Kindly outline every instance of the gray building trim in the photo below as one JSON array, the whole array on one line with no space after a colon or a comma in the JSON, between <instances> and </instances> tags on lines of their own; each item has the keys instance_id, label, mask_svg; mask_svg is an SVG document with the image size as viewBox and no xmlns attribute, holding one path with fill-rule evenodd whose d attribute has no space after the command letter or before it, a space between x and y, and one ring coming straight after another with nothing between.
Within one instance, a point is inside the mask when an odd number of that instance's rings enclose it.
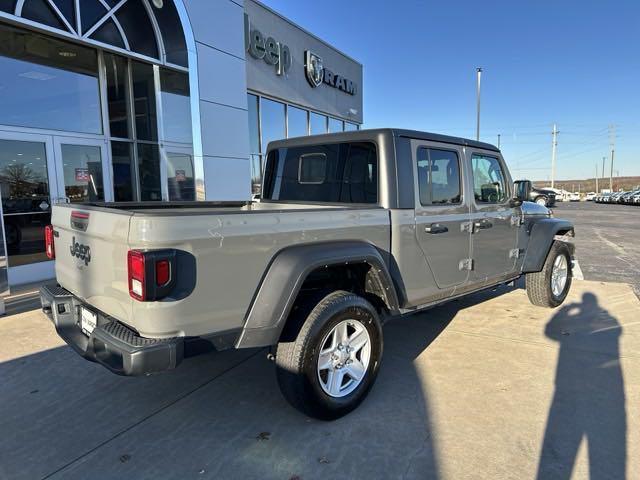
<instances>
[{"instance_id":1,"label":"gray building trim","mask_svg":"<svg viewBox=\"0 0 640 480\"><path fill-rule=\"evenodd\" d=\"M182 24L187 45L189 73L190 100L192 123L193 147L194 177L196 200L203 201L206 199L203 151L200 105L200 91L198 71L197 45L188 14L184 4L183 0L174 0L175 6Z\"/></svg>"}]
</instances>

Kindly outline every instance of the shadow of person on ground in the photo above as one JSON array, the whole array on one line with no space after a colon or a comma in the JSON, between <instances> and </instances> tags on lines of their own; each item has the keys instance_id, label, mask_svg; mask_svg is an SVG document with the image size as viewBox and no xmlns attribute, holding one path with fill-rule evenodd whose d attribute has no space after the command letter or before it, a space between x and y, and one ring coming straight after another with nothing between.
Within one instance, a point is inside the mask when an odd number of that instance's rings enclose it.
<instances>
[{"instance_id":1,"label":"shadow of person on ground","mask_svg":"<svg viewBox=\"0 0 640 480\"><path fill-rule=\"evenodd\" d=\"M620 363L619 344L622 328L616 319L599 306L596 296L590 293L584 293L581 303L572 303L561 308L546 325L545 334L560 344L555 384L556 388L548 417L538 470L538 479L570 478L581 441L585 439L588 449L589 469L591 478L607 478L624 479L626 466L626 420L624 382Z\"/></svg>"}]
</instances>

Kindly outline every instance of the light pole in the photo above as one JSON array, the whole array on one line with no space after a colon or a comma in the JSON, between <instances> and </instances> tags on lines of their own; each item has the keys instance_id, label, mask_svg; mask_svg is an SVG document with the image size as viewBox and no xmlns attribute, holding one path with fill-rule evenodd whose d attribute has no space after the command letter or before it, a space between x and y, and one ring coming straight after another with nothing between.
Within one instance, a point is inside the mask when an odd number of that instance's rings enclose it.
<instances>
[{"instance_id":1,"label":"light pole","mask_svg":"<svg viewBox=\"0 0 640 480\"><path fill-rule=\"evenodd\" d=\"M476 136L476 140L479 141L480 139L480 108L481 86L481 80L482 68L478 67L476 70L477 74L477 117Z\"/></svg>"}]
</instances>

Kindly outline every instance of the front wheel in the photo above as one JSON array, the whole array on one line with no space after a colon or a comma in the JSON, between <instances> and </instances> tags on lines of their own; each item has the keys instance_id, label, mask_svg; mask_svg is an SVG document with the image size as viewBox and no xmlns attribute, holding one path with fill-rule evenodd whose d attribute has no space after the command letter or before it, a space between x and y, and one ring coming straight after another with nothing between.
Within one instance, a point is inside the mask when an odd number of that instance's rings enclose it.
<instances>
[{"instance_id":1,"label":"front wheel","mask_svg":"<svg viewBox=\"0 0 640 480\"><path fill-rule=\"evenodd\" d=\"M528 273L525 278L526 288L529 300L534 305L553 308L562 304L568 294L572 282L571 259L571 253L569 248L566 243L559 241L554 241L545 261L543 268L540 272Z\"/></svg>"},{"instance_id":2,"label":"front wheel","mask_svg":"<svg viewBox=\"0 0 640 480\"><path fill-rule=\"evenodd\" d=\"M277 378L283 395L291 405L309 416L324 420L332 420L346 415L362 402L375 382L382 356L383 342L381 325L376 311L370 303L363 298L345 291L336 291L326 296L312 309L294 338L278 343L276 354Z\"/></svg>"},{"instance_id":3,"label":"front wheel","mask_svg":"<svg viewBox=\"0 0 640 480\"><path fill-rule=\"evenodd\" d=\"M547 201L546 197L542 196L540 196L535 199L535 203L546 207L547 203Z\"/></svg>"}]
</instances>

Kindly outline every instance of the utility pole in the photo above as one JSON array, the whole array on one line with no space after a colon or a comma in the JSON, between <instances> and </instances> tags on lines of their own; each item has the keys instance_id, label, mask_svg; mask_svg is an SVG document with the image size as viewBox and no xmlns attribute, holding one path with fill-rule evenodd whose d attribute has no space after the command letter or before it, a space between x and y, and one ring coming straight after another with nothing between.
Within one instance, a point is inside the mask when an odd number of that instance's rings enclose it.
<instances>
[{"instance_id":1,"label":"utility pole","mask_svg":"<svg viewBox=\"0 0 640 480\"><path fill-rule=\"evenodd\" d=\"M605 168L606 156L603 156L602 159L602 172L601 170L602 178L602 183L604 187L605 172Z\"/></svg>"},{"instance_id":2,"label":"utility pole","mask_svg":"<svg viewBox=\"0 0 640 480\"><path fill-rule=\"evenodd\" d=\"M478 67L476 70L477 74L477 117L476 136L476 140L479 141L480 139L480 104L481 84L481 80L482 68Z\"/></svg>"},{"instance_id":3,"label":"utility pole","mask_svg":"<svg viewBox=\"0 0 640 480\"><path fill-rule=\"evenodd\" d=\"M613 192L613 173L614 169L613 165L614 165L615 142L615 125L611 124L609 127L610 144L611 150L611 159L610 182L610 188Z\"/></svg>"},{"instance_id":4,"label":"utility pole","mask_svg":"<svg viewBox=\"0 0 640 480\"><path fill-rule=\"evenodd\" d=\"M552 152L551 175L551 188L554 188L555 180L556 158L557 142L557 138L558 132L556 124L554 124L552 134Z\"/></svg>"},{"instance_id":5,"label":"utility pole","mask_svg":"<svg viewBox=\"0 0 640 480\"><path fill-rule=\"evenodd\" d=\"M598 176L598 164L596 163L595 184L595 192L598 193L599 193Z\"/></svg>"}]
</instances>

